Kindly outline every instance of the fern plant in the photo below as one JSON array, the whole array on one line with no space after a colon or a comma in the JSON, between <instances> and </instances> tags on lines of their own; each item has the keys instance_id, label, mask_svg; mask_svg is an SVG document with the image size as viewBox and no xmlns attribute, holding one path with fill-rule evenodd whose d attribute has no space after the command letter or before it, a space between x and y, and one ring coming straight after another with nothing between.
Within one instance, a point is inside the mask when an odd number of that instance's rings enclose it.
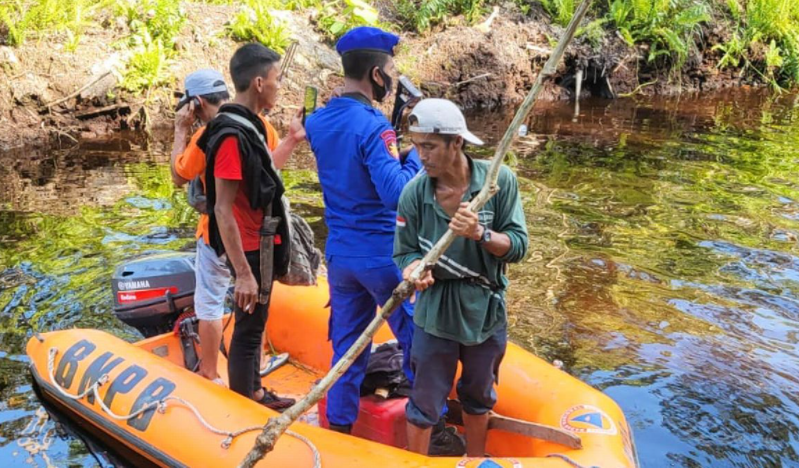
<instances>
[{"instance_id":1,"label":"fern plant","mask_svg":"<svg viewBox=\"0 0 799 468\"><path fill-rule=\"evenodd\" d=\"M290 33L285 25L275 16L265 2L254 0L247 0L226 27L229 35L234 39L240 41L256 41L282 54L290 41Z\"/></svg>"},{"instance_id":2,"label":"fern plant","mask_svg":"<svg viewBox=\"0 0 799 468\"><path fill-rule=\"evenodd\" d=\"M31 1L13 0L0 3L0 24L7 32L6 41L9 45L16 46L23 44L29 35L33 33L45 34L52 33L62 33L67 37L66 45L68 50L75 50L84 30L94 25L93 18L99 10L106 7L110 4L110 0L35 0Z\"/></svg>"},{"instance_id":3,"label":"fern plant","mask_svg":"<svg viewBox=\"0 0 799 468\"><path fill-rule=\"evenodd\" d=\"M398 15L403 21L405 27L420 32L425 32L435 25L441 23L449 16L463 15L468 22L472 23L482 16L485 4L485 0L400 0L395 3Z\"/></svg>"},{"instance_id":4,"label":"fern plant","mask_svg":"<svg viewBox=\"0 0 799 468\"><path fill-rule=\"evenodd\" d=\"M147 30L142 33L133 37L134 44L133 54L128 61L121 82L121 87L129 91L136 93L152 87L168 83L172 76L168 69L171 62L169 49L165 47L161 39L153 39Z\"/></svg>"},{"instance_id":5,"label":"fern plant","mask_svg":"<svg viewBox=\"0 0 799 468\"><path fill-rule=\"evenodd\" d=\"M792 0L748 0L743 6L736 0L726 0L730 16L737 22L737 29L726 43L717 45L713 48L724 53L718 63L719 68L743 66L742 72L751 71L777 89L782 85L799 82L799 2Z\"/></svg>"},{"instance_id":6,"label":"fern plant","mask_svg":"<svg viewBox=\"0 0 799 468\"><path fill-rule=\"evenodd\" d=\"M122 76L121 87L135 93L169 82L172 78L169 66L176 54L175 43L186 20L186 16L181 9L179 0L124 0L116 3L116 13L126 20L132 32L125 42L132 52L126 63Z\"/></svg>"},{"instance_id":7,"label":"fern plant","mask_svg":"<svg viewBox=\"0 0 799 468\"><path fill-rule=\"evenodd\" d=\"M720 68L724 68L731 67L735 68L739 67L744 57L747 50L747 47L744 41L736 31L731 38L725 44L718 44L713 47L712 50L717 51L721 51L723 54L717 65Z\"/></svg>"},{"instance_id":8,"label":"fern plant","mask_svg":"<svg viewBox=\"0 0 799 468\"><path fill-rule=\"evenodd\" d=\"M541 0L541 4L550 16L552 16L553 22L562 26L568 25L573 15L577 5L576 0Z\"/></svg>"},{"instance_id":9,"label":"fern plant","mask_svg":"<svg viewBox=\"0 0 799 468\"><path fill-rule=\"evenodd\" d=\"M649 45L648 61L653 62L662 57L669 58L674 69L680 68L696 45L696 37L701 33L700 26L711 19L707 6L703 3L690 0L611 0L608 9L608 16L624 39L631 45L644 42Z\"/></svg>"},{"instance_id":10,"label":"fern plant","mask_svg":"<svg viewBox=\"0 0 799 468\"><path fill-rule=\"evenodd\" d=\"M380 26L378 10L370 3L364 0L335 0L324 4L318 23L319 28L335 40L352 28L359 26Z\"/></svg>"},{"instance_id":11,"label":"fern plant","mask_svg":"<svg viewBox=\"0 0 799 468\"><path fill-rule=\"evenodd\" d=\"M17 1L6 4L0 4L0 25L6 29L6 42L12 46L17 46L23 43L28 33L28 28L29 18L22 14L22 10L21 2Z\"/></svg>"}]
</instances>

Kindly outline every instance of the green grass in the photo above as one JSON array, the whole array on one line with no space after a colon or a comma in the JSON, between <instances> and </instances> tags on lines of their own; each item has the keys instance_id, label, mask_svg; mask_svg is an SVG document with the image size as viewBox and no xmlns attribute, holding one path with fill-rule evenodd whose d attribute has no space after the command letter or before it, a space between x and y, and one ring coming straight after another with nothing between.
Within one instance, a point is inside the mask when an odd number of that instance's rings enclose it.
<instances>
[{"instance_id":1,"label":"green grass","mask_svg":"<svg viewBox=\"0 0 799 468\"><path fill-rule=\"evenodd\" d=\"M94 26L93 20L98 11L110 4L108 0L13 0L0 3L0 31L5 31L5 42L13 46L18 46L24 43L30 36L35 35L39 36L56 33L64 33L66 49L73 52L79 43L83 33L88 27Z\"/></svg>"},{"instance_id":2,"label":"green grass","mask_svg":"<svg viewBox=\"0 0 799 468\"><path fill-rule=\"evenodd\" d=\"M136 41L135 36L147 32L153 40L160 40L166 47L173 49L177 37L186 21L186 17L180 6L180 0L124 0L116 3L116 14L125 18L132 32L131 41Z\"/></svg>"},{"instance_id":3,"label":"green grass","mask_svg":"<svg viewBox=\"0 0 799 468\"><path fill-rule=\"evenodd\" d=\"M553 22L562 26L566 26L570 21L579 2L578 0L541 0L541 4L547 12L552 18Z\"/></svg>"},{"instance_id":4,"label":"green grass","mask_svg":"<svg viewBox=\"0 0 799 468\"><path fill-rule=\"evenodd\" d=\"M126 0L116 3L116 14L125 18L131 30L131 35L125 42L132 52L122 75L121 87L133 93L139 93L155 86L166 84L173 79L169 66L176 54L175 43L187 18L181 9L179 0Z\"/></svg>"},{"instance_id":5,"label":"green grass","mask_svg":"<svg viewBox=\"0 0 799 468\"><path fill-rule=\"evenodd\" d=\"M42 37L49 34L63 34L65 50L76 51L85 29L101 27L94 21L101 12L124 18L132 33L120 43L131 52L122 76L121 87L129 91L137 93L168 82L171 78L168 67L175 54L175 42L186 19L178 0L15 0L0 4L0 31L5 32L5 42L17 47L33 36Z\"/></svg>"},{"instance_id":6,"label":"green grass","mask_svg":"<svg viewBox=\"0 0 799 468\"><path fill-rule=\"evenodd\" d=\"M709 7L701 1L689 0L611 0L608 9L608 17L624 39L631 45L642 43L648 44L649 48L646 60L653 62L664 56L676 70L681 68L690 53L696 49L696 41L701 32L701 26L711 20Z\"/></svg>"},{"instance_id":7,"label":"green grass","mask_svg":"<svg viewBox=\"0 0 799 468\"><path fill-rule=\"evenodd\" d=\"M127 63L121 84L123 88L131 92L136 93L161 85L167 84L173 78L168 68L171 63L172 54L160 39L153 39L146 30L142 34L134 36L135 45L133 49L133 54Z\"/></svg>"},{"instance_id":8,"label":"green grass","mask_svg":"<svg viewBox=\"0 0 799 468\"><path fill-rule=\"evenodd\" d=\"M475 22L484 12L484 8L487 2L483 0L400 0L394 3L398 15L403 23L401 27L418 32L428 31L432 26L442 23L446 18L452 16L463 15L468 22Z\"/></svg>"},{"instance_id":9,"label":"green grass","mask_svg":"<svg viewBox=\"0 0 799 468\"><path fill-rule=\"evenodd\" d=\"M377 9L369 2L365 0L332 0L322 5L319 17L317 23L318 28L334 40L336 40L349 30L355 27L362 26L373 26L380 27L379 14Z\"/></svg>"},{"instance_id":10,"label":"green grass","mask_svg":"<svg viewBox=\"0 0 799 468\"><path fill-rule=\"evenodd\" d=\"M729 41L713 47L723 53L718 67L742 67L742 73L750 71L758 75L777 89L789 85L799 83L799 3L795 0L748 0L742 5L736 0L727 0L727 8L730 18L736 23L736 29Z\"/></svg>"},{"instance_id":11,"label":"green grass","mask_svg":"<svg viewBox=\"0 0 799 468\"><path fill-rule=\"evenodd\" d=\"M246 0L227 26L227 33L236 41L256 41L282 54L290 42L290 33L288 29L272 12L272 5L281 6L281 2L271 2L255 0Z\"/></svg>"},{"instance_id":12,"label":"green grass","mask_svg":"<svg viewBox=\"0 0 799 468\"><path fill-rule=\"evenodd\" d=\"M321 0L279 0L282 4L284 9L289 10L298 10L310 8L321 8L325 3Z\"/></svg>"},{"instance_id":13,"label":"green grass","mask_svg":"<svg viewBox=\"0 0 799 468\"><path fill-rule=\"evenodd\" d=\"M603 41L606 36L606 31L604 27L609 20L605 18L600 18L590 22L584 26L578 28L576 31L575 37L584 37L597 51L601 46Z\"/></svg>"}]
</instances>

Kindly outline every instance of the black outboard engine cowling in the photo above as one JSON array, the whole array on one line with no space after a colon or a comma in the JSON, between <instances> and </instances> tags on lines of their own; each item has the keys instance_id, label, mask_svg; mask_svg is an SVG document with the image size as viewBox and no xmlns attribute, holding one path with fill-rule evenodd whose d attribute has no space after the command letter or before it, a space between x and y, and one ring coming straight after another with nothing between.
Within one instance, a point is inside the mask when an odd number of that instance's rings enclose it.
<instances>
[{"instance_id":1,"label":"black outboard engine cowling","mask_svg":"<svg viewBox=\"0 0 799 468\"><path fill-rule=\"evenodd\" d=\"M136 328L146 337L164 333L171 331L178 316L193 305L195 287L194 254L168 254L152 255L133 260L117 267L112 278L112 288L114 296L114 311L117 318Z\"/></svg>"}]
</instances>

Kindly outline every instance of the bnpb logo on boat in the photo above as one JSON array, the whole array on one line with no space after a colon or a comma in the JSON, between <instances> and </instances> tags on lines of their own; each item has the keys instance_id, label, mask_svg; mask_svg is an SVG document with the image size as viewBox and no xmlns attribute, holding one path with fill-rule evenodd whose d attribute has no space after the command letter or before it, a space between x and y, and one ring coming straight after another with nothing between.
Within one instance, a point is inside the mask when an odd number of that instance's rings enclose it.
<instances>
[{"instance_id":1,"label":"bnpb logo on boat","mask_svg":"<svg viewBox=\"0 0 799 468\"><path fill-rule=\"evenodd\" d=\"M567 410L561 418L560 424L563 429L577 433L583 433L613 435L617 435L617 427L611 418L602 410L594 406L588 405L577 405Z\"/></svg>"},{"instance_id":2,"label":"bnpb logo on boat","mask_svg":"<svg viewBox=\"0 0 799 468\"><path fill-rule=\"evenodd\" d=\"M83 339L74 344L65 351L55 370L54 377L59 386L68 390L77 382L77 391L80 395L99 381L101 377L123 364L121 373L111 380L103 398L103 404L108 408L113 408L116 396L130 394L135 397L130 411L131 415L170 395L176 389L176 384L168 379L161 377L147 379L148 370L134 363L126 363L125 359L110 352L95 355L96 345L89 340ZM146 431L155 412L155 407L127 420L127 425L142 432ZM95 395L89 392L85 397L89 406L95 405ZM81 375L79 368L85 369Z\"/></svg>"}]
</instances>

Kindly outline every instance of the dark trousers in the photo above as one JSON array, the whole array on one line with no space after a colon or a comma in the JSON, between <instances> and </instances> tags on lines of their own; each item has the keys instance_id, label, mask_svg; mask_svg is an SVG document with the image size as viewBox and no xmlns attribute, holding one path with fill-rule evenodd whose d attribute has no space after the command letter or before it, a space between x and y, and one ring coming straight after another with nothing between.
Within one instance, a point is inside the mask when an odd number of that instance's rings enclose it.
<instances>
[{"instance_id":1,"label":"dark trousers","mask_svg":"<svg viewBox=\"0 0 799 468\"><path fill-rule=\"evenodd\" d=\"M411 355L411 364L415 377L410 398L406 406L407 420L418 427L427 428L436 424L444 408L456 374L458 361L462 362L462 372L456 387L457 394L465 413L473 415L485 414L493 408L496 402L496 393L492 385L497 382L499 366L504 356L507 344L507 329L504 327L481 344L468 346L452 340L441 338L425 332L421 327L415 325Z\"/></svg>"},{"instance_id":2,"label":"dark trousers","mask_svg":"<svg viewBox=\"0 0 799 468\"><path fill-rule=\"evenodd\" d=\"M260 373L260 367L262 336L267 321L269 304L262 304L258 303L252 313L248 313L240 309L238 305L234 305L235 325L228 355L228 363L229 385L230 389L249 398L262 387ZM259 251L244 252L257 284L261 285L260 264L260 255Z\"/></svg>"},{"instance_id":3,"label":"dark trousers","mask_svg":"<svg viewBox=\"0 0 799 468\"><path fill-rule=\"evenodd\" d=\"M375 316L378 305L382 306L391 296L392 291L402 280L401 274L391 258L366 258L335 256L327 256L330 291L331 314L329 324L329 338L332 342L334 353L331 365L335 365L362 333ZM361 386L371 354L369 346L344 374L330 389L327 395L328 400L327 417L331 424L342 425L354 424L358 416ZM413 335L412 306L406 301L389 317L388 322L403 351L403 369L409 380L413 381L413 375L410 370L411 339Z\"/></svg>"}]
</instances>

